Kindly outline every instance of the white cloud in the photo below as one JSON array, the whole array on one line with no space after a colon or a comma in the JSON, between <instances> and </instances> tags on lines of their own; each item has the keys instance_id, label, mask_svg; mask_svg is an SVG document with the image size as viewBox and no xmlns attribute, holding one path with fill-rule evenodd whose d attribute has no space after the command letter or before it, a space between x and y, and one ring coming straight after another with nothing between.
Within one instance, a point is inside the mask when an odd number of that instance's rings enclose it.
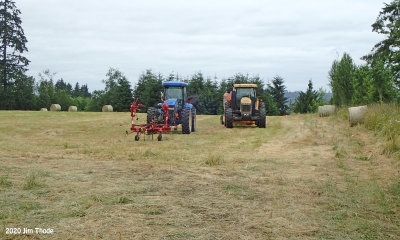
<instances>
[{"instance_id":1,"label":"white cloud","mask_svg":"<svg viewBox=\"0 0 400 240\"><path fill-rule=\"evenodd\" d=\"M62 77L73 84L77 81L81 83L88 83L90 90L103 88L101 81L110 66L119 68L134 83L142 71L149 68L166 75L173 72L186 76L200 70L206 75L222 78L228 77L238 72L260 75L266 81L278 74L285 78L285 82L289 90L300 90L306 88L308 80L312 78L316 87L327 87L327 74L333 60L346 51L360 64L359 58L368 53L380 37L371 31L371 25L376 18L383 4L374 0L327 0L323 1L311 0L297 1L293 0L275 1L250 0L190 1L177 0L159 1L154 0L140 1L105 1L19 0L16 5L22 10L23 27L27 35L29 52L26 56L31 60L30 73L34 75L47 68L58 73L58 77Z\"/></svg>"}]
</instances>

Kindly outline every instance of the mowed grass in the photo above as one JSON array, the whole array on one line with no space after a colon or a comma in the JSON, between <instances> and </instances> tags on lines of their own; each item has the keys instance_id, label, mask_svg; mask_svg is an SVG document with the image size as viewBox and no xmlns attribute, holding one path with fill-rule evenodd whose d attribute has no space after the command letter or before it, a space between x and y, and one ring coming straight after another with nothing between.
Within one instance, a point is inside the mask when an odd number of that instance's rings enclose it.
<instances>
[{"instance_id":1,"label":"mowed grass","mask_svg":"<svg viewBox=\"0 0 400 240\"><path fill-rule=\"evenodd\" d=\"M129 129L130 113L89 113L0 111L0 219L3 227L54 228L55 235L38 237L46 239L280 239L382 239L400 237L399 226L400 189L399 162L391 155L383 154L384 147L378 137L361 126L349 128L346 122L335 117L319 118L315 115L294 115L286 117L267 117L267 129L243 126L227 129L220 125L218 116L198 116L197 132L184 136L179 131L164 135L161 143L147 135L145 139L135 143L133 133L125 137L125 131ZM6 235L3 229L0 238L11 239L22 237ZM138 119L145 122L145 115L141 114Z\"/></svg>"}]
</instances>

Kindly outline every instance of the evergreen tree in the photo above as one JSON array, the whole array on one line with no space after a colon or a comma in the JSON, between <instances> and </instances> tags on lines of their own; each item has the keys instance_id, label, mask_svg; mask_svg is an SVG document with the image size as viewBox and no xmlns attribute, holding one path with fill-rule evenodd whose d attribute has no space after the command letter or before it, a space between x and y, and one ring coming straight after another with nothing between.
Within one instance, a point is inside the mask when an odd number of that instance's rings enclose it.
<instances>
[{"instance_id":1,"label":"evergreen tree","mask_svg":"<svg viewBox=\"0 0 400 240\"><path fill-rule=\"evenodd\" d=\"M64 90L67 91L67 84L62 78L60 79L56 82L54 86L55 86L55 90L58 91Z\"/></svg>"},{"instance_id":2,"label":"evergreen tree","mask_svg":"<svg viewBox=\"0 0 400 240\"><path fill-rule=\"evenodd\" d=\"M388 4L385 4L376 21L372 26L372 31L376 32L385 36L385 39L376 44L369 55L365 56L363 59L367 60L367 61L371 66L376 62L383 61L385 67L388 66L393 73L398 90L400 87L400 0L394 0Z\"/></svg>"},{"instance_id":3,"label":"evergreen tree","mask_svg":"<svg viewBox=\"0 0 400 240\"><path fill-rule=\"evenodd\" d=\"M117 81L118 85L117 83L114 105L116 111L130 111L130 106L132 102L133 98L133 95L130 82L128 81L126 77L122 75Z\"/></svg>"},{"instance_id":4,"label":"evergreen tree","mask_svg":"<svg viewBox=\"0 0 400 240\"><path fill-rule=\"evenodd\" d=\"M75 97L81 96L80 95L80 89L81 89L79 84L80 83L76 82L75 87L73 91L73 94L71 94Z\"/></svg>"},{"instance_id":5,"label":"evergreen tree","mask_svg":"<svg viewBox=\"0 0 400 240\"><path fill-rule=\"evenodd\" d=\"M13 89L13 94L15 105L12 109L21 110L34 110L36 107L36 97L33 92L34 92L35 79L33 77L29 77L22 73L15 79L15 81L13 85L14 91Z\"/></svg>"},{"instance_id":6,"label":"evergreen tree","mask_svg":"<svg viewBox=\"0 0 400 240\"><path fill-rule=\"evenodd\" d=\"M151 70L146 70L145 72L140 75L138 82L135 87L134 90L134 97L139 100L139 102L143 104L147 107L155 107L157 103L161 102L161 93L163 89L162 83L163 79L162 75L158 74L158 75L153 74Z\"/></svg>"},{"instance_id":7,"label":"evergreen tree","mask_svg":"<svg viewBox=\"0 0 400 240\"><path fill-rule=\"evenodd\" d=\"M272 81L272 85L268 85L268 89L267 90L273 100L276 104L279 114L280 115L286 115L288 112L287 99L285 96L285 92L286 88L284 85L284 79L279 76L275 76Z\"/></svg>"},{"instance_id":8,"label":"evergreen tree","mask_svg":"<svg viewBox=\"0 0 400 240\"><path fill-rule=\"evenodd\" d=\"M87 84L85 84L81 86L80 91L80 96L86 98L91 96L91 93L90 95L89 90Z\"/></svg>"},{"instance_id":9,"label":"evergreen tree","mask_svg":"<svg viewBox=\"0 0 400 240\"><path fill-rule=\"evenodd\" d=\"M296 113L313 113L317 111L318 107L319 106L323 104L323 95L317 91L313 90L313 85L311 80L309 80L308 87L306 91L307 92L300 92L298 97L296 99L294 104L293 111Z\"/></svg>"},{"instance_id":10,"label":"evergreen tree","mask_svg":"<svg viewBox=\"0 0 400 240\"><path fill-rule=\"evenodd\" d=\"M13 83L20 74L26 71L26 67L29 65L29 60L20 54L28 51L26 46L27 40L21 25L21 20L19 16L21 14L20 10L16 7L15 2L10 0L0 0L0 74L4 91L6 91L9 84Z\"/></svg>"},{"instance_id":11,"label":"evergreen tree","mask_svg":"<svg viewBox=\"0 0 400 240\"><path fill-rule=\"evenodd\" d=\"M187 92L188 96L195 98L194 105L196 107L196 111L200 114L217 114L219 106L218 103L220 100L222 103L222 96L219 96L218 85L216 81L212 81L209 77L205 80L202 73L198 72L198 73L194 74L188 82L189 84L187 88Z\"/></svg>"},{"instance_id":12,"label":"evergreen tree","mask_svg":"<svg viewBox=\"0 0 400 240\"><path fill-rule=\"evenodd\" d=\"M72 96L73 92L72 91L72 85L69 83L67 83L65 89L68 95Z\"/></svg>"}]
</instances>

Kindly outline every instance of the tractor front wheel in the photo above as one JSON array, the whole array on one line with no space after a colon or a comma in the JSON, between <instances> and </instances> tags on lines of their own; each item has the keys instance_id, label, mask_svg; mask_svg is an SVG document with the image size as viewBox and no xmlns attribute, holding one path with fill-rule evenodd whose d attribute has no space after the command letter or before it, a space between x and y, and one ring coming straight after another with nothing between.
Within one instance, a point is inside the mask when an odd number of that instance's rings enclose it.
<instances>
[{"instance_id":1,"label":"tractor front wheel","mask_svg":"<svg viewBox=\"0 0 400 240\"><path fill-rule=\"evenodd\" d=\"M259 112L258 127L261 128L265 128L266 126L266 113L265 106L264 102L261 102L259 106Z\"/></svg>"},{"instance_id":2,"label":"tractor front wheel","mask_svg":"<svg viewBox=\"0 0 400 240\"><path fill-rule=\"evenodd\" d=\"M231 108L226 108L225 111L225 123L227 128L233 128L233 113Z\"/></svg>"},{"instance_id":3,"label":"tractor front wheel","mask_svg":"<svg viewBox=\"0 0 400 240\"><path fill-rule=\"evenodd\" d=\"M150 124L153 119L154 121L156 113L157 109L153 107L149 107L147 111L147 124Z\"/></svg>"},{"instance_id":4,"label":"tractor front wheel","mask_svg":"<svg viewBox=\"0 0 400 240\"><path fill-rule=\"evenodd\" d=\"M189 108L184 108L181 113L182 119L182 133L185 134L190 134L191 131L190 127L191 123L191 109Z\"/></svg>"}]
</instances>

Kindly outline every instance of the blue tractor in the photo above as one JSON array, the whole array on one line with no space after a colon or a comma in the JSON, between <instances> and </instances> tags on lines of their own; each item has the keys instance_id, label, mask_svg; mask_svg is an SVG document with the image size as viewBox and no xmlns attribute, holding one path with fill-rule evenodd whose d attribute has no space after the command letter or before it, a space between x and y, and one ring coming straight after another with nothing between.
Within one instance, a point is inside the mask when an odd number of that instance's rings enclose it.
<instances>
[{"instance_id":1,"label":"blue tractor","mask_svg":"<svg viewBox=\"0 0 400 240\"><path fill-rule=\"evenodd\" d=\"M161 93L162 97L163 103L157 104L157 108L153 107L149 107L147 111L147 123L149 124L153 121L158 124L165 124L166 120L168 122L168 126L173 127L177 130L178 125L182 124L182 134L189 134L196 131L196 110L192 103L190 98L188 99L186 91L187 83L179 82L165 82L161 84L165 90Z\"/></svg>"}]
</instances>

